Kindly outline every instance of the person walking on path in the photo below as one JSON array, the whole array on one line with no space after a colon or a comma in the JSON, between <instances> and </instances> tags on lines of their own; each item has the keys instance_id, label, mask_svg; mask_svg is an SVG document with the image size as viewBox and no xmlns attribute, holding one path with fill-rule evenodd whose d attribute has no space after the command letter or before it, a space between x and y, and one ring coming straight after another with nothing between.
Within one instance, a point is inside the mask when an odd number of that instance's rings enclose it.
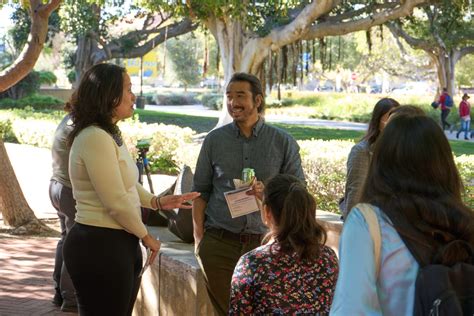
<instances>
[{"instance_id":1,"label":"person walking on path","mask_svg":"<svg viewBox=\"0 0 474 316\"><path fill-rule=\"evenodd\" d=\"M288 175L275 175L265 186L261 219L270 230L266 238L267 243L249 252L241 257L234 271L232 279L229 315L300 314L327 315L331 305L336 283L338 271L338 261L335 252L329 247L324 245L326 240L326 230L316 221L316 203L314 198L307 190L303 182L294 176Z\"/></svg>"},{"instance_id":2,"label":"person walking on path","mask_svg":"<svg viewBox=\"0 0 474 316\"><path fill-rule=\"evenodd\" d=\"M471 120L470 113L471 108L470 104L467 100L471 97L466 93L462 96L462 101L460 102L459 109L459 114L461 122L461 126L456 135L456 138L459 138L459 135L464 131L465 135L464 139L467 140L472 137L472 133L470 131L470 124Z\"/></svg>"},{"instance_id":3,"label":"person walking on path","mask_svg":"<svg viewBox=\"0 0 474 316\"><path fill-rule=\"evenodd\" d=\"M237 73L232 76L226 90L228 111L234 122L211 131L205 138L198 159L194 179L194 190L202 194L193 204L193 220L196 256L204 274L206 284L211 301L218 315L226 315L228 311L231 279L235 266L242 255L260 245L263 235L267 230L261 219L259 211L238 217L232 218L223 193L235 189L232 179L240 179L244 168L253 168L257 179L264 181L280 173L290 174L304 180L299 147L294 139L284 131L266 124L262 116L264 109L264 98L262 86L258 78L247 73ZM261 195L263 188L263 182L255 181L252 194Z\"/></svg>"},{"instance_id":4,"label":"person walking on path","mask_svg":"<svg viewBox=\"0 0 474 316\"><path fill-rule=\"evenodd\" d=\"M68 272L63 262L63 245L67 234L75 223L76 205L69 176L68 166L69 160L69 147L67 143L67 139L69 134L73 128L69 113L62 119L55 132L52 147L52 160L53 174L50 182L49 191L50 200L57 212L60 223L61 235L56 248L53 278L55 285L55 293L53 299L53 304L60 307L62 312L72 312L77 311L77 304L75 294L75 290ZM70 104L66 103L65 111L70 112Z\"/></svg>"},{"instance_id":5,"label":"person walking on path","mask_svg":"<svg viewBox=\"0 0 474 316\"><path fill-rule=\"evenodd\" d=\"M440 96L439 101L441 112L441 124L443 131L447 128L446 127L450 130L451 130L451 124L447 122L447 118L450 112L450 110L453 105L453 101L452 97L448 94L447 89L448 88L443 88L443 92Z\"/></svg>"},{"instance_id":6,"label":"person walking on path","mask_svg":"<svg viewBox=\"0 0 474 316\"><path fill-rule=\"evenodd\" d=\"M139 240L150 250L147 263L152 264L160 248L160 242L149 234L142 221L140 206L155 209L192 208L184 203L195 198L200 194L193 193L157 197L145 190L138 182L138 169L123 141L117 123L133 115L135 96L132 92L130 78L123 67L111 64L97 64L85 72L81 81L71 100L73 128L69 135L68 142L71 146L69 161L69 173L74 195L76 199L76 222L67 235L63 248L64 261L75 287L80 315L103 315L126 316L131 315L140 284L142 267L142 255Z\"/></svg>"}]
</instances>

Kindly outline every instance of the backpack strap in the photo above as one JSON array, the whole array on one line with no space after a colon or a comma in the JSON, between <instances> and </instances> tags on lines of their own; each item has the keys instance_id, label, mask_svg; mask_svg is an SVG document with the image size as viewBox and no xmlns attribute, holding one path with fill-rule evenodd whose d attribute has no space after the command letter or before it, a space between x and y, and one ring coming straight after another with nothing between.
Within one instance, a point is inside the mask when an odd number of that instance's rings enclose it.
<instances>
[{"instance_id":1,"label":"backpack strap","mask_svg":"<svg viewBox=\"0 0 474 316\"><path fill-rule=\"evenodd\" d=\"M374 245L374 253L376 274L376 278L378 278L380 270L381 252L381 232L379 223L374 209L371 204L364 203L360 203L356 205L356 206L364 217L368 225L369 232L373 241Z\"/></svg>"}]
</instances>

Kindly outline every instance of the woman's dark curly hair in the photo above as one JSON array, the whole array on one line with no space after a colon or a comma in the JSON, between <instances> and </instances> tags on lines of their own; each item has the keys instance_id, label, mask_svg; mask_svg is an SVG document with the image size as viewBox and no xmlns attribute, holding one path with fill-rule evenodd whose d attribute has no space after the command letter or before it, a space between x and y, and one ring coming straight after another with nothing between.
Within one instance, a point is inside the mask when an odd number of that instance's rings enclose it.
<instances>
[{"instance_id":1,"label":"woman's dark curly hair","mask_svg":"<svg viewBox=\"0 0 474 316\"><path fill-rule=\"evenodd\" d=\"M112 120L115 108L122 102L124 75L126 72L125 68L112 64L102 63L93 66L85 72L76 91L73 94L69 102L71 111L71 116L73 123L73 129L69 135L68 142L71 145L75 137L85 128L92 125L96 125L114 136L120 138L120 131L116 125Z\"/></svg>"}]
</instances>

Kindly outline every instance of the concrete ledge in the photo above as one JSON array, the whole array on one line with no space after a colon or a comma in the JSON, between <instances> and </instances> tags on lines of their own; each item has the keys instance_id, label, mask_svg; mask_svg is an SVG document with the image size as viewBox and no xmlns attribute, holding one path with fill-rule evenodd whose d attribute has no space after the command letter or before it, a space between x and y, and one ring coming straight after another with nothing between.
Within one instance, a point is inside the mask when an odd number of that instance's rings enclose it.
<instances>
[{"instance_id":1,"label":"concrete ledge","mask_svg":"<svg viewBox=\"0 0 474 316\"><path fill-rule=\"evenodd\" d=\"M206 290L203 276L194 253L194 245L185 243L169 232L166 227L149 227L150 233L159 237L162 242L162 247L159 257L153 265L143 274L141 286L135 306L133 315L141 315L145 316L158 315L214 315L213 309ZM337 214L317 210L317 220L327 231L327 244L337 252L339 237L342 227L342 222Z\"/></svg>"}]
</instances>

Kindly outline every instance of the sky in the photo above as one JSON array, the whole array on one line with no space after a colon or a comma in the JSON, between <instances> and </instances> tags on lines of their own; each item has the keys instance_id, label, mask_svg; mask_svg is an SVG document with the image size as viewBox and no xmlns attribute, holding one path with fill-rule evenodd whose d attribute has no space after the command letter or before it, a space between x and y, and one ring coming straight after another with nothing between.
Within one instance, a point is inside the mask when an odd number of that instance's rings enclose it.
<instances>
[{"instance_id":1,"label":"sky","mask_svg":"<svg viewBox=\"0 0 474 316\"><path fill-rule=\"evenodd\" d=\"M7 5L4 5L0 11L0 29L11 26L11 23L10 16L13 11L12 7Z\"/></svg>"}]
</instances>

